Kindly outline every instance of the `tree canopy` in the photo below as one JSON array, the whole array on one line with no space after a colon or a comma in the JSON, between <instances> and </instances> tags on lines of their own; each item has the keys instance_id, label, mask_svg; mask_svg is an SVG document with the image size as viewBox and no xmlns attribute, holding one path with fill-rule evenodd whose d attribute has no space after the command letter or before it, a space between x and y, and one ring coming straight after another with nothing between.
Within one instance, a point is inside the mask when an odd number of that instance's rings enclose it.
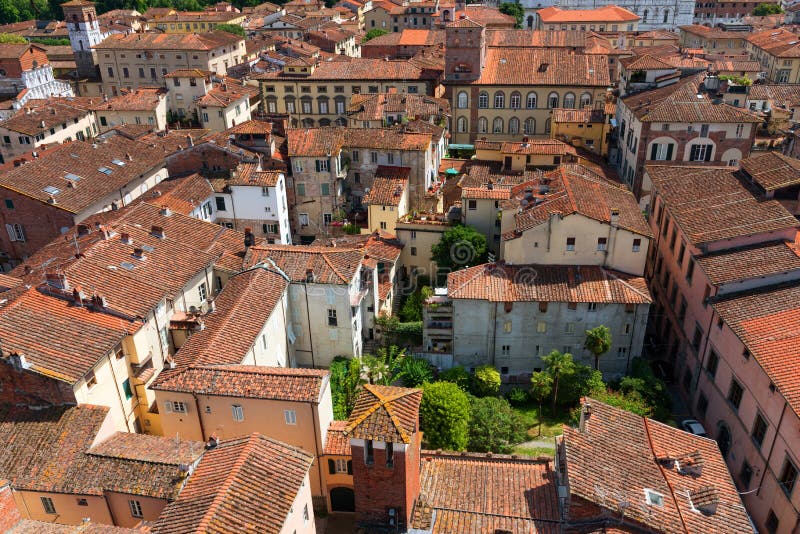
<instances>
[{"instance_id":1,"label":"tree canopy","mask_svg":"<svg viewBox=\"0 0 800 534\"><path fill-rule=\"evenodd\" d=\"M499 11L507 15L513 16L516 20L515 28L522 28L524 16L524 9L522 5L518 3L514 2L504 2L499 5Z\"/></svg>"},{"instance_id":2,"label":"tree canopy","mask_svg":"<svg viewBox=\"0 0 800 534\"><path fill-rule=\"evenodd\" d=\"M366 42L374 38L384 35L388 34L388 31L380 28L373 28L366 33L362 41L362 42Z\"/></svg>"},{"instance_id":3,"label":"tree canopy","mask_svg":"<svg viewBox=\"0 0 800 534\"><path fill-rule=\"evenodd\" d=\"M458 225L447 230L438 243L434 244L432 248L432 256L439 269L454 270L482 264L487 261L487 246L486 237L471 227L463 225Z\"/></svg>"},{"instance_id":4,"label":"tree canopy","mask_svg":"<svg viewBox=\"0 0 800 534\"><path fill-rule=\"evenodd\" d=\"M755 7L752 14L755 16L764 16L783 13L783 10L779 4L771 3L762 3Z\"/></svg>"},{"instance_id":5,"label":"tree canopy","mask_svg":"<svg viewBox=\"0 0 800 534\"><path fill-rule=\"evenodd\" d=\"M522 416L512 408L506 399L495 397L470 397L470 403L471 413L469 427L469 436L467 450L475 452L489 452L507 454L511 452L514 445L525 440L526 436L526 427Z\"/></svg>"},{"instance_id":6,"label":"tree canopy","mask_svg":"<svg viewBox=\"0 0 800 534\"><path fill-rule=\"evenodd\" d=\"M466 393L455 384L450 382L437 382L422 385L423 395L420 407L420 424L424 434L424 438L429 448L459 451L464 450L468 442L468 432L470 416L470 403Z\"/></svg>"},{"instance_id":7,"label":"tree canopy","mask_svg":"<svg viewBox=\"0 0 800 534\"><path fill-rule=\"evenodd\" d=\"M6 33L0 33L0 44L23 44L29 42L25 38L19 35Z\"/></svg>"},{"instance_id":8,"label":"tree canopy","mask_svg":"<svg viewBox=\"0 0 800 534\"><path fill-rule=\"evenodd\" d=\"M607 326L601 325L585 331L586 336L584 348L593 354L595 364L594 366L595 370L599 370L599 361L600 357L611 349L612 341L610 329Z\"/></svg>"},{"instance_id":9,"label":"tree canopy","mask_svg":"<svg viewBox=\"0 0 800 534\"><path fill-rule=\"evenodd\" d=\"M219 24L214 27L215 30L223 31L244 37L245 37L245 31L243 27L239 25L233 24Z\"/></svg>"}]
</instances>

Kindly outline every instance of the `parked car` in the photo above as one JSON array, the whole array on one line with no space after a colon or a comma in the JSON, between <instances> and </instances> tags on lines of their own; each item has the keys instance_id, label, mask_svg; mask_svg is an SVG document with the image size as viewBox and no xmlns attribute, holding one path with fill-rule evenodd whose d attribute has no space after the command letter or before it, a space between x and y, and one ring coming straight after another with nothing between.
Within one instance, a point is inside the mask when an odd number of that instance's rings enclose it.
<instances>
[{"instance_id":1,"label":"parked car","mask_svg":"<svg viewBox=\"0 0 800 534\"><path fill-rule=\"evenodd\" d=\"M652 360L650 363L651 368L655 376L666 383L669 384L674 382L672 367L670 363L664 360Z\"/></svg>"},{"instance_id":2,"label":"parked car","mask_svg":"<svg viewBox=\"0 0 800 534\"><path fill-rule=\"evenodd\" d=\"M681 424L682 429L690 433L703 437L708 437L706 431L704 427L699 421L692 419L686 419Z\"/></svg>"}]
</instances>

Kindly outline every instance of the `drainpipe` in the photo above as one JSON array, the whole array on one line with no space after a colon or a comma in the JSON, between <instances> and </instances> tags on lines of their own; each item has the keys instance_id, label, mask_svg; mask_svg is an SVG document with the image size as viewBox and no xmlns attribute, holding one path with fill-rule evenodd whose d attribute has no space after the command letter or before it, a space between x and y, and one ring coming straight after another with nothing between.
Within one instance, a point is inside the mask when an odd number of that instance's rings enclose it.
<instances>
[{"instance_id":1,"label":"drainpipe","mask_svg":"<svg viewBox=\"0 0 800 534\"><path fill-rule=\"evenodd\" d=\"M201 433L204 441L210 438L206 434L202 418L202 412L200 408L200 405L197 394L193 392L192 394L194 401L198 416L198 421Z\"/></svg>"},{"instance_id":2,"label":"drainpipe","mask_svg":"<svg viewBox=\"0 0 800 534\"><path fill-rule=\"evenodd\" d=\"M319 478L320 490L325 501L325 505L327 509L327 492L325 487L321 461L322 449L321 451L322 443L321 436L318 436L317 431L318 419L317 419L315 407L319 406L319 402L311 402L309 406L311 413L315 444L317 469Z\"/></svg>"},{"instance_id":3,"label":"drainpipe","mask_svg":"<svg viewBox=\"0 0 800 534\"><path fill-rule=\"evenodd\" d=\"M125 411L123 402L120 395L119 384L117 380L110 354L107 354L107 357L115 387L117 397L124 420L128 432L132 432L128 420L128 416Z\"/></svg>"},{"instance_id":4,"label":"drainpipe","mask_svg":"<svg viewBox=\"0 0 800 534\"><path fill-rule=\"evenodd\" d=\"M313 344L313 338L311 330L312 327L310 319L309 305L308 301L307 286L307 282L303 283L305 301L306 307L307 319L310 351L312 362L312 368L316 368L314 357Z\"/></svg>"},{"instance_id":5,"label":"drainpipe","mask_svg":"<svg viewBox=\"0 0 800 534\"><path fill-rule=\"evenodd\" d=\"M763 468L756 495L759 495L763 484L763 481L767 471L769 470L770 460L774 449L775 443L777 440L784 416L786 411L787 404L785 401L784 403L777 427L772 441L769 452L766 459L764 468Z\"/></svg>"}]
</instances>

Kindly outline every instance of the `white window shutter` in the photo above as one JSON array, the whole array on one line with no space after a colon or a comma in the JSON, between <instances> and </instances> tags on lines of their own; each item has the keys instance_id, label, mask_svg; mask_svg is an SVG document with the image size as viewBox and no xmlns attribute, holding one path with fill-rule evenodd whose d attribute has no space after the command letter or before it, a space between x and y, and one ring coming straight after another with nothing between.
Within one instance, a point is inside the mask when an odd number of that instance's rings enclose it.
<instances>
[{"instance_id":1,"label":"white window shutter","mask_svg":"<svg viewBox=\"0 0 800 534\"><path fill-rule=\"evenodd\" d=\"M9 236L10 241L14 242L15 240L16 242L16 233L14 227L10 224L5 224L6 229Z\"/></svg>"},{"instance_id":2,"label":"white window shutter","mask_svg":"<svg viewBox=\"0 0 800 534\"><path fill-rule=\"evenodd\" d=\"M165 401L165 408L167 413L172 413L173 411L172 402L170 401Z\"/></svg>"},{"instance_id":3,"label":"white window shutter","mask_svg":"<svg viewBox=\"0 0 800 534\"><path fill-rule=\"evenodd\" d=\"M22 225L16 224L15 223L14 228L16 233L16 237L17 241L25 242L25 236Z\"/></svg>"}]
</instances>

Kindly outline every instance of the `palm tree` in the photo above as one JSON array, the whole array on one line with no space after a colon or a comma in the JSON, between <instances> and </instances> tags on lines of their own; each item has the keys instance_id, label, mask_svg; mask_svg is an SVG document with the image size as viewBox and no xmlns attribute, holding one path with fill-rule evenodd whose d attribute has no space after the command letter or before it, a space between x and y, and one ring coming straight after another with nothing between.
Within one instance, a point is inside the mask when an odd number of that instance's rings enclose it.
<instances>
[{"instance_id":1,"label":"palm tree","mask_svg":"<svg viewBox=\"0 0 800 534\"><path fill-rule=\"evenodd\" d=\"M568 353L562 353L558 350L554 350L548 355L543 357L548 373L552 379L553 385L553 393L552 408L555 413L556 402L558 393L559 380L564 376L574 373L575 369L575 365L572 354Z\"/></svg>"},{"instance_id":2,"label":"palm tree","mask_svg":"<svg viewBox=\"0 0 800 534\"><path fill-rule=\"evenodd\" d=\"M584 348L590 351L594 356L595 362L594 369L599 371L599 363L600 357L611 349L612 341L610 329L603 325L601 325L586 331L586 338Z\"/></svg>"},{"instance_id":3,"label":"palm tree","mask_svg":"<svg viewBox=\"0 0 800 534\"><path fill-rule=\"evenodd\" d=\"M539 401L538 424L538 435L541 435L541 427L543 415L542 412L542 407L543 399L550 394L553 386L553 378L545 372L534 372L531 377L531 396Z\"/></svg>"}]
</instances>

